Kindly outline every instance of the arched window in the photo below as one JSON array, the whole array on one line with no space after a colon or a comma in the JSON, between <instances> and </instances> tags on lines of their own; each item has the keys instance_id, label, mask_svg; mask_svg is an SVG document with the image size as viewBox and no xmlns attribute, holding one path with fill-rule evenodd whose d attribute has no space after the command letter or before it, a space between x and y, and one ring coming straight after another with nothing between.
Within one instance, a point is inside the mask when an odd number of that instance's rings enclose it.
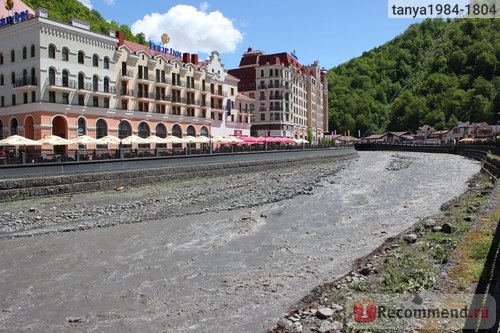
<instances>
[{"instance_id":1,"label":"arched window","mask_svg":"<svg viewBox=\"0 0 500 333\"><path fill-rule=\"evenodd\" d=\"M14 84L15 84L16 78L15 72L12 72L11 75L11 83Z\"/></svg>"},{"instance_id":2,"label":"arched window","mask_svg":"<svg viewBox=\"0 0 500 333\"><path fill-rule=\"evenodd\" d=\"M67 70L63 70L62 75L62 85L65 87L69 87L69 74Z\"/></svg>"},{"instance_id":3,"label":"arched window","mask_svg":"<svg viewBox=\"0 0 500 333\"><path fill-rule=\"evenodd\" d=\"M149 135L150 137L150 130L149 125L145 122L140 122L138 126L138 136L142 138L147 138Z\"/></svg>"},{"instance_id":4,"label":"arched window","mask_svg":"<svg viewBox=\"0 0 500 333\"><path fill-rule=\"evenodd\" d=\"M51 44L50 46L49 44L48 51L48 57L54 59L55 57L55 46Z\"/></svg>"},{"instance_id":5,"label":"arched window","mask_svg":"<svg viewBox=\"0 0 500 333\"><path fill-rule=\"evenodd\" d=\"M26 69L24 69L23 72L23 85L25 85L29 84L28 79L28 73Z\"/></svg>"},{"instance_id":6,"label":"arched window","mask_svg":"<svg viewBox=\"0 0 500 333\"><path fill-rule=\"evenodd\" d=\"M178 138L182 138L182 131L181 127L178 124L174 124L172 128L172 135L178 137Z\"/></svg>"},{"instance_id":7,"label":"arched window","mask_svg":"<svg viewBox=\"0 0 500 333\"><path fill-rule=\"evenodd\" d=\"M84 75L83 73L79 73L78 76L78 89L84 89Z\"/></svg>"},{"instance_id":8,"label":"arched window","mask_svg":"<svg viewBox=\"0 0 500 333\"><path fill-rule=\"evenodd\" d=\"M31 46L31 52L30 56L33 57L35 57L36 53L35 50L35 46L33 43Z\"/></svg>"},{"instance_id":9,"label":"arched window","mask_svg":"<svg viewBox=\"0 0 500 333\"><path fill-rule=\"evenodd\" d=\"M85 118L81 117L79 118L78 119L78 136L81 136L86 134L86 122Z\"/></svg>"},{"instance_id":10,"label":"arched window","mask_svg":"<svg viewBox=\"0 0 500 333\"><path fill-rule=\"evenodd\" d=\"M202 126L200 130L200 135L203 136L208 137L209 135L208 130L206 126Z\"/></svg>"},{"instance_id":11,"label":"arched window","mask_svg":"<svg viewBox=\"0 0 500 333\"><path fill-rule=\"evenodd\" d=\"M78 54L78 63L80 64L84 64L84 53L83 51L79 51Z\"/></svg>"},{"instance_id":12,"label":"arched window","mask_svg":"<svg viewBox=\"0 0 500 333\"><path fill-rule=\"evenodd\" d=\"M50 68L49 71L49 85L54 85L56 84L55 73L55 72L54 68Z\"/></svg>"},{"instance_id":13,"label":"arched window","mask_svg":"<svg viewBox=\"0 0 500 333\"><path fill-rule=\"evenodd\" d=\"M27 59L27 49L26 47L27 46L23 47L22 52L22 56L23 60L26 59Z\"/></svg>"},{"instance_id":14,"label":"arched window","mask_svg":"<svg viewBox=\"0 0 500 333\"><path fill-rule=\"evenodd\" d=\"M10 135L18 135L18 122L16 118L12 118L10 124Z\"/></svg>"},{"instance_id":15,"label":"arched window","mask_svg":"<svg viewBox=\"0 0 500 333\"><path fill-rule=\"evenodd\" d=\"M132 131L130 123L126 121L122 121L119 123L118 132L118 137L122 139L132 135Z\"/></svg>"},{"instance_id":16,"label":"arched window","mask_svg":"<svg viewBox=\"0 0 500 333\"><path fill-rule=\"evenodd\" d=\"M3 135L3 123L0 119L0 140L4 138Z\"/></svg>"},{"instance_id":17,"label":"arched window","mask_svg":"<svg viewBox=\"0 0 500 333\"><path fill-rule=\"evenodd\" d=\"M15 62L15 51L13 50L11 50L11 62Z\"/></svg>"},{"instance_id":18,"label":"arched window","mask_svg":"<svg viewBox=\"0 0 500 333\"><path fill-rule=\"evenodd\" d=\"M98 67L98 61L99 63L98 55L96 54L94 54L92 59L92 63L94 67Z\"/></svg>"},{"instance_id":19,"label":"arched window","mask_svg":"<svg viewBox=\"0 0 500 333\"><path fill-rule=\"evenodd\" d=\"M32 67L31 70L31 84L33 85L37 85L36 78L36 71L34 67Z\"/></svg>"},{"instance_id":20,"label":"arched window","mask_svg":"<svg viewBox=\"0 0 500 333\"><path fill-rule=\"evenodd\" d=\"M108 57L104 57L103 65L104 69L109 69L109 59Z\"/></svg>"},{"instance_id":21,"label":"arched window","mask_svg":"<svg viewBox=\"0 0 500 333\"><path fill-rule=\"evenodd\" d=\"M104 79L104 92L108 93L110 92L109 87L109 79L110 78L106 77Z\"/></svg>"},{"instance_id":22,"label":"arched window","mask_svg":"<svg viewBox=\"0 0 500 333\"><path fill-rule=\"evenodd\" d=\"M69 59L69 52L68 48L64 47L62 49L62 60L64 61L68 61Z\"/></svg>"},{"instance_id":23,"label":"arched window","mask_svg":"<svg viewBox=\"0 0 500 333\"><path fill-rule=\"evenodd\" d=\"M93 85L93 91L98 91L98 83L99 79L97 75L95 75L94 74L92 83Z\"/></svg>"},{"instance_id":24,"label":"arched window","mask_svg":"<svg viewBox=\"0 0 500 333\"><path fill-rule=\"evenodd\" d=\"M107 125L106 121L102 119L98 119L96 123L96 139L99 139L107 135Z\"/></svg>"},{"instance_id":25,"label":"arched window","mask_svg":"<svg viewBox=\"0 0 500 333\"><path fill-rule=\"evenodd\" d=\"M157 136L161 138L166 138L167 134L167 131L165 125L161 123L158 123L156 127L156 136Z\"/></svg>"},{"instance_id":26,"label":"arched window","mask_svg":"<svg viewBox=\"0 0 500 333\"><path fill-rule=\"evenodd\" d=\"M196 132L194 127L191 125L190 124L187 128L187 135L190 136L196 136Z\"/></svg>"}]
</instances>

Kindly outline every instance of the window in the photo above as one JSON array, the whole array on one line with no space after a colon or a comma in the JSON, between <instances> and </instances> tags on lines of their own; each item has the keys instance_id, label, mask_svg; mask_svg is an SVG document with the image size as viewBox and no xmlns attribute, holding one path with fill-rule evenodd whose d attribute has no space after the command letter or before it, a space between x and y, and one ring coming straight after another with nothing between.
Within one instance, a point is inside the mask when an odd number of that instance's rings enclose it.
<instances>
[{"instance_id":1,"label":"window","mask_svg":"<svg viewBox=\"0 0 500 333\"><path fill-rule=\"evenodd\" d=\"M176 125L173 125L172 130L172 135L178 137L178 138L182 138L182 132L181 128L178 124L174 124Z\"/></svg>"},{"instance_id":2,"label":"window","mask_svg":"<svg viewBox=\"0 0 500 333\"><path fill-rule=\"evenodd\" d=\"M4 96L1 96L0 99L0 106L3 107L5 106L5 100Z\"/></svg>"},{"instance_id":3,"label":"window","mask_svg":"<svg viewBox=\"0 0 500 333\"><path fill-rule=\"evenodd\" d=\"M32 67L31 72L31 84L33 85L37 85L36 78L36 71L34 67Z\"/></svg>"},{"instance_id":4,"label":"window","mask_svg":"<svg viewBox=\"0 0 500 333\"><path fill-rule=\"evenodd\" d=\"M104 69L109 69L109 59L108 57L104 57L103 65Z\"/></svg>"},{"instance_id":5,"label":"window","mask_svg":"<svg viewBox=\"0 0 500 333\"><path fill-rule=\"evenodd\" d=\"M35 57L36 52L35 51L35 45L32 44L31 47L31 52L30 56L33 57Z\"/></svg>"},{"instance_id":6,"label":"window","mask_svg":"<svg viewBox=\"0 0 500 333\"><path fill-rule=\"evenodd\" d=\"M108 93L110 92L109 85L109 79L110 78L106 77L104 79L104 92Z\"/></svg>"},{"instance_id":7,"label":"window","mask_svg":"<svg viewBox=\"0 0 500 333\"><path fill-rule=\"evenodd\" d=\"M28 94L29 93L25 92L23 94L23 103L26 104L28 103Z\"/></svg>"},{"instance_id":8,"label":"window","mask_svg":"<svg viewBox=\"0 0 500 333\"><path fill-rule=\"evenodd\" d=\"M62 103L65 104L69 104L69 94L67 93L63 93L62 96Z\"/></svg>"},{"instance_id":9,"label":"window","mask_svg":"<svg viewBox=\"0 0 500 333\"><path fill-rule=\"evenodd\" d=\"M131 135L132 135L132 131L130 123L129 123L126 121L122 121L119 123L118 132L118 137L121 139L125 138Z\"/></svg>"},{"instance_id":10,"label":"window","mask_svg":"<svg viewBox=\"0 0 500 333\"><path fill-rule=\"evenodd\" d=\"M26 59L27 59L27 49L28 48L24 47L23 46L22 55L23 60Z\"/></svg>"},{"instance_id":11,"label":"window","mask_svg":"<svg viewBox=\"0 0 500 333\"><path fill-rule=\"evenodd\" d=\"M12 105L16 105L16 94L12 94Z\"/></svg>"},{"instance_id":12,"label":"window","mask_svg":"<svg viewBox=\"0 0 500 333\"><path fill-rule=\"evenodd\" d=\"M265 115L263 112L260 116L260 120L263 121L265 121Z\"/></svg>"},{"instance_id":13,"label":"window","mask_svg":"<svg viewBox=\"0 0 500 333\"><path fill-rule=\"evenodd\" d=\"M97 54L94 54L92 60L93 65L94 67L98 67L98 64L99 60Z\"/></svg>"},{"instance_id":14,"label":"window","mask_svg":"<svg viewBox=\"0 0 500 333\"><path fill-rule=\"evenodd\" d=\"M208 137L209 135L208 130L206 126L202 126L200 130L200 135L203 136Z\"/></svg>"},{"instance_id":15,"label":"window","mask_svg":"<svg viewBox=\"0 0 500 333\"><path fill-rule=\"evenodd\" d=\"M78 119L78 136L81 136L86 134L86 122L85 118L81 117L79 118Z\"/></svg>"},{"instance_id":16,"label":"window","mask_svg":"<svg viewBox=\"0 0 500 333\"><path fill-rule=\"evenodd\" d=\"M84 89L84 75L83 73L79 73L78 76L78 89Z\"/></svg>"},{"instance_id":17,"label":"window","mask_svg":"<svg viewBox=\"0 0 500 333\"><path fill-rule=\"evenodd\" d=\"M93 85L93 91L98 91L98 77L99 76L95 75L94 74L92 83Z\"/></svg>"},{"instance_id":18,"label":"window","mask_svg":"<svg viewBox=\"0 0 500 333\"><path fill-rule=\"evenodd\" d=\"M11 61L12 63L15 62L15 51L13 50L11 50Z\"/></svg>"},{"instance_id":19,"label":"window","mask_svg":"<svg viewBox=\"0 0 500 333\"><path fill-rule=\"evenodd\" d=\"M16 118L12 118L10 124L10 135L18 135L18 122Z\"/></svg>"},{"instance_id":20,"label":"window","mask_svg":"<svg viewBox=\"0 0 500 333\"><path fill-rule=\"evenodd\" d=\"M64 47L62 50L62 60L64 61L68 61L69 59L69 52L68 48Z\"/></svg>"},{"instance_id":21,"label":"window","mask_svg":"<svg viewBox=\"0 0 500 333\"><path fill-rule=\"evenodd\" d=\"M99 107L99 101L98 96L93 96L93 107Z\"/></svg>"},{"instance_id":22,"label":"window","mask_svg":"<svg viewBox=\"0 0 500 333\"><path fill-rule=\"evenodd\" d=\"M49 85L55 85L55 70L52 68L50 68L49 71Z\"/></svg>"},{"instance_id":23,"label":"window","mask_svg":"<svg viewBox=\"0 0 500 333\"><path fill-rule=\"evenodd\" d=\"M99 139L107 135L107 125L104 119L98 119L96 123L96 139Z\"/></svg>"},{"instance_id":24,"label":"window","mask_svg":"<svg viewBox=\"0 0 500 333\"><path fill-rule=\"evenodd\" d=\"M63 87L69 87L69 74L67 70L64 70L62 74L62 83Z\"/></svg>"},{"instance_id":25,"label":"window","mask_svg":"<svg viewBox=\"0 0 500 333\"><path fill-rule=\"evenodd\" d=\"M32 103L36 102L36 91L32 91L31 94L31 101Z\"/></svg>"},{"instance_id":26,"label":"window","mask_svg":"<svg viewBox=\"0 0 500 333\"><path fill-rule=\"evenodd\" d=\"M3 123L0 119L0 140L3 139Z\"/></svg>"},{"instance_id":27,"label":"window","mask_svg":"<svg viewBox=\"0 0 500 333\"><path fill-rule=\"evenodd\" d=\"M127 100L122 100L121 103L121 110L126 110L128 109L128 105Z\"/></svg>"},{"instance_id":28,"label":"window","mask_svg":"<svg viewBox=\"0 0 500 333\"><path fill-rule=\"evenodd\" d=\"M53 91L49 91L49 103L56 103L56 99L55 92Z\"/></svg>"},{"instance_id":29,"label":"window","mask_svg":"<svg viewBox=\"0 0 500 333\"><path fill-rule=\"evenodd\" d=\"M48 57L54 59L55 59L55 46L51 44L50 46L49 44L48 51Z\"/></svg>"},{"instance_id":30,"label":"window","mask_svg":"<svg viewBox=\"0 0 500 333\"><path fill-rule=\"evenodd\" d=\"M4 76L2 73L0 76L0 86L4 86Z\"/></svg>"},{"instance_id":31,"label":"window","mask_svg":"<svg viewBox=\"0 0 500 333\"><path fill-rule=\"evenodd\" d=\"M78 96L78 105L83 106L85 105L85 96L81 94L79 95Z\"/></svg>"},{"instance_id":32,"label":"window","mask_svg":"<svg viewBox=\"0 0 500 333\"><path fill-rule=\"evenodd\" d=\"M15 84L16 77L15 72L12 72L11 75L11 83L14 84Z\"/></svg>"},{"instance_id":33,"label":"window","mask_svg":"<svg viewBox=\"0 0 500 333\"><path fill-rule=\"evenodd\" d=\"M80 64L84 64L84 55L83 51L79 51L78 54L78 63Z\"/></svg>"},{"instance_id":34,"label":"window","mask_svg":"<svg viewBox=\"0 0 500 333\"><path fill-rule=\"evenodd\" d=\"M147 138L149 135L150 137L150 130L148 124L145 122L140 122L138 126L138 136L142 138Z\"/></svg>"},{"instance_id":35,"label":"window","mask_svg":"<svg viewBox=\"0 0 500 333\"><path fill-rule=\"evenodd\" d=\"M110 106L110 99L108 98L104 98L104 108L109 108Z\"/></svg>"},{"instance_id":36,"label":"window","mask_svg":"<svg viewBox=\"0 0 500 333\"><path fill-rule=\"evenodd\" d=\"M161 123L158 123L156 127L156 136L157 136L161 138L166 138L167 134L167 131L165 125Z\"/></svg>"}]
</instances>

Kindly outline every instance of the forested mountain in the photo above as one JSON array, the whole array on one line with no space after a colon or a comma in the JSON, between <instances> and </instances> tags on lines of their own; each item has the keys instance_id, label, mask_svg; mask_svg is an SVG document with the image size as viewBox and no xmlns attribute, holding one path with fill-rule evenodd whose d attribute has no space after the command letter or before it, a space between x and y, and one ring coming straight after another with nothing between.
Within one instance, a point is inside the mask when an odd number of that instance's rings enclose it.
<instances>
[{"instance_id":1,"label":"forested mountain","mask_svg":"<svg viewBox=\"0 0 500 333\"><path fill-rule=\"evenodd\" d=\"M34 9L41 7L48 9L49 13L49 18L53 20L65 23L70 23L72 18L76 18L90 23L91 29L93 31L107 34L110 29L117 31L123 31L126 39L128 40L137 42L142 44L146 44L145 36L141 33L134 35L126 24L120 24L114 21L109 22L104 19L98 11L89 9L77 0L23 0L24 3Z\"/></svg>"},{"instance_id":2,"label":"forested mountain","mask_svg":"<svg viewBox=\"0 0 500 333\"><path fill-rule=\"evenodd\" d=\"M438 129L453 127L457 121L486 122L493 124L497 119L496 113L500 112L500 19L464 19L448 21L437 19L428 19L421 23L410 26L403 34L383 45L328 71L329 93L329 108L330 130L340 132L350 130L353 134L360 130L363 136L390 130L415 130L423 124L428 124Z\"/></svg>"}]
</instances>

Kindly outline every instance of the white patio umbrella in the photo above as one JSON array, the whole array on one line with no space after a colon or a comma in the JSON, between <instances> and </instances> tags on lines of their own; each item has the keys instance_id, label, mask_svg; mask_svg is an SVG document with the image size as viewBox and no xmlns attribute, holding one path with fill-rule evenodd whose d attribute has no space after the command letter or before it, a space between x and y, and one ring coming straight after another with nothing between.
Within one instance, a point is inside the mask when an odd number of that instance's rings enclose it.
<instances>
[{"instance_id":1,"label":"white patio umbrella","mask_svg":"<svg viewBox=\"0 0 500 333\"><path fill-rule=\"evenodd\" d=\"M13 135L1 140L0 141L0 146L17 146L15 147L24 146L37 146L42 145L40 142L26 138L22 136L17 135Z\"/></svg>"},{"instance_id":2,"label":"white patio umbrella","mask_svg":"<svg viewBox=\"0 0 500 333\"><path fill-rule=\"evenodd\" d=\"M190 136L185 136L187 137L183 137L182 140L183 143L187 143L191 144L192 143L198 143L197 138L198 137Z\"/></svg>"},{"instance_id":3,"label":"white patio umbrella","mask_svg":"<svg viewBox=\"0 0 500 333\"><path fill-rule=\"evenodd\" d=\"M107 135L97 140L97 143L100 144L119 144L121 141L121 139L115 136L111 135Z\"/></svg>"},{"instance_id":4,"label":"white patio umbrella","mask_svg":"<svg viewBox=\"0 0 500 333\"><path fill-rule=\"evenodd\" d=\"M101 143L97 139L87 135L82 135L75 138L71 139L72 142L76 144L82 145L93 144L97 144Z\"/></svg>"},{"instance_id":5,"label":"white patio umbrella","mask_svg":"<svg viewBox=\"0 0 500 333\"><path fill-rule=\"evenodd\" d=\"M149 144L150 142L145 139L140 137L136 135L132 135L122 139L122 144Z\"/></svg>"},{"instance_id":6,"label":"white patio umbrella","mask_svg":"<svg viewBox=\"0 0 500 333\"><path fill-rule=\"evenodd\" d=\"M183 140L181 138L174 136L170 135L165 138L167 141L167 143L177 144L178 143L183 143Z\"/></svg>"},{"instance_id":7,"label":"white patio umbrella","mask_svg":"<svg viewBox=\"0 0 500 333\"><path fill-rule=\"evenodd\" d=\"M211 141L210 138L209 138L206 136L200 136L196 138L198 143L209 143Z\"/></svg>"},{"instance_id":8,"label":"white patio umbrella","mask_svg":"<svg viewBox=\"0 0 500 333\"><path fill-rule=\"evenodd\" d=\"M36 140L42 144L50 145L54 146L59 145L70 145L75 144L73 141L65 139L56 135L48 135L43 138L39 140Z\"/></svg>"},{"instance_id":9,"label":"white patio umbrella","mask_svg":"<svg viewBox=\"0 0 500 333\"><path fill-rule=\"evenodd\" d=\"M164 144L169 143L167 139L166 138L162 138L155 135L151 135L144 140L146 140L150 143L159 144Z\"/></svg>"}]
</instances>

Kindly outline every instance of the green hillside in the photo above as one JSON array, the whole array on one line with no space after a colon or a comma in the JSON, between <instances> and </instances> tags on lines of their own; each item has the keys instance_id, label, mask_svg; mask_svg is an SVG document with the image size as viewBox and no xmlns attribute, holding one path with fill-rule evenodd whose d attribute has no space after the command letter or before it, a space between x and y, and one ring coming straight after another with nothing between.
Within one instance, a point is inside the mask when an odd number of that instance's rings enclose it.
<instances>
[{"instance_id":1,"label":"green hillside","mask_svg":"<svg viewBox=\"0 0 500 333\"><path fill-rule=\"evenodd\" d=\"M110 29L117 31L123 31L126 39L137 42L142 44L146 44L145 36L141 33L136 35L132 34L128 26L114 21L109 22L105 20L97 10L91 10L76 0L23 0L24 3L34 9L41 7L48 9L49 13L49 18L53 20L65 23L70 23L72 18L76 18L90 23L91 29L93 31L107 34Z\"/></svg>"},{"instance_id":2,"label":"green hillside","mask_svg":"<svg viewBox=\"0 0 500 333\"><path fill-rule=\"evenodd\" d=\"M392 130L415 130L424 123L439 129L452 127L458 120L476 122L485 121L493 125L497 120L496 113L500 112L500 19L465 19L449 21L428 19L420 24L412 25L401 35L389 42L329 71L329 109L330 129L342 132L349 130L355 134L360 129L362 136Z\"/></svg>"}]
</instances>

